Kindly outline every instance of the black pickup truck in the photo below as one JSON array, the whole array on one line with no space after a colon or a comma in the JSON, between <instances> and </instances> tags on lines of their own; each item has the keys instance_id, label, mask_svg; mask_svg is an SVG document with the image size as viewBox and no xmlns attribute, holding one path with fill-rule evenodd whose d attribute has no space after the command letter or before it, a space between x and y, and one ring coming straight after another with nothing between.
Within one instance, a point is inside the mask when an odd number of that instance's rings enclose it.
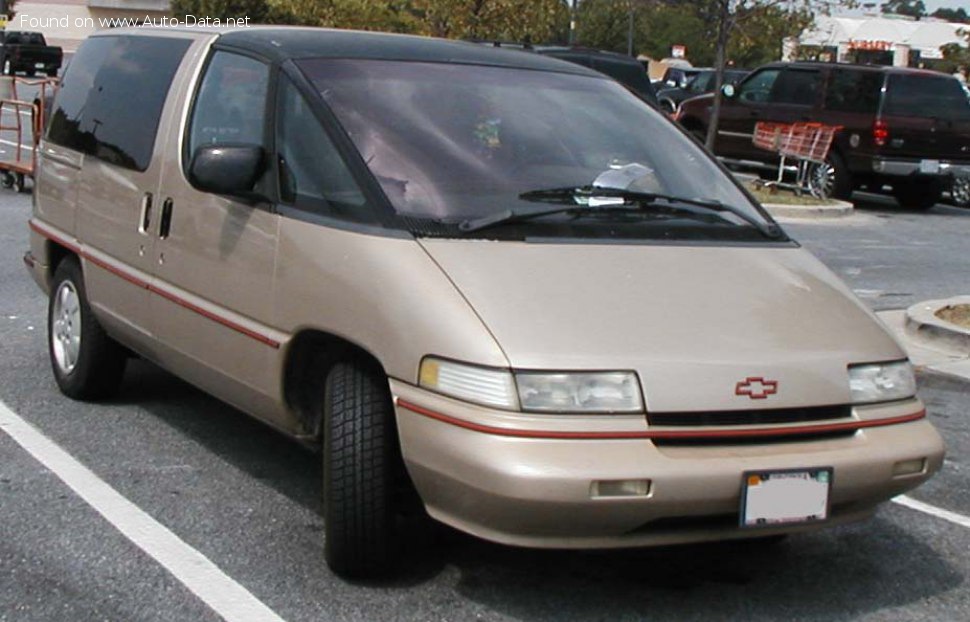
<instances>
[{"instance_id":1,"label":"black pickup truck","mask_svg":"<svg viewBox=\"0 0 970 622\"><path fill-rule=\"evenodd\" d=\"M37 73L42 73L49 77L56 77L62 63L63 55L62 48L48 45L42 34L38 32L0 31L0 66L4 75L13 75L18 72L22 72L29 76L33 76Z\"/></svg>"}]
</instances>

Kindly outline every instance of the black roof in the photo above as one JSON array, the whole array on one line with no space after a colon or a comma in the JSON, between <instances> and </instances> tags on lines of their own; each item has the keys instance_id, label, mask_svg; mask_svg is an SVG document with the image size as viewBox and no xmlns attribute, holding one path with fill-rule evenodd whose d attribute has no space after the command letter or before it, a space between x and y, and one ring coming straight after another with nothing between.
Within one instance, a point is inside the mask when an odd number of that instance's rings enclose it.
<instances>
[{"instance_id":1,"label":"black roof","mask_svg":"<svg viewBox=\"0 0 970 622\"><path fill-rule=\"evenodd\" d=\"M437 62L507 67L602 77L599 73L581 66L536 54L524 54L520 51L506 50L467 42L406 35L331 29L291 27L261 27L245 29L236 29L223 33L217 41L217 45L249 51L274 61L313 58L345 58Z\"/></svg>"},{"instance_id":2,"label":"black roof","mask_svg":"<svg viewBox=\"0 0 970 622\"><path fill-rule=\"evenodd\" d=\"M932 70L906 67L899 67L884 65L849 63L836 63L820 61L801 61L787 62L777 61L765 65L759 68L789 67L800 68L823 68L828 67L842 69L853 69L884 72L887 73L899 73L923 75L937 76L946 75Z\"/></svg>"}]
</instances>

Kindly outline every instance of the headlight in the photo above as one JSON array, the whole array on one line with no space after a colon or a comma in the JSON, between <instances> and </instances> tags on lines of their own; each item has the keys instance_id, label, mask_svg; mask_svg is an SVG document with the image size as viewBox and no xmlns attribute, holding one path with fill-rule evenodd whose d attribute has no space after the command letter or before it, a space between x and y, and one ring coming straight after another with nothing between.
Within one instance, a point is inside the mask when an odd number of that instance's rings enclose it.
<instances>
[{"instance_id":1,"label":"headlight","mask_svg":"<svg viewBox=\"0 0 970 622\"><path fill-rule=\"evenodd\" d=\"M637 376L631 372L571 373L543 373L521 372L516 374L519 396L523 410L530 411L577 413L627 413L643 411L643 402Z\"/></svg>"},{"instance_id":2,"label":"headlight","mask_svg":"<svg viewBox=\"0 0 970 622\"><path fill-rule=\"evenodd\" d=\"M881 402L905 399L914 396L916 392L916 381L912 365L907 361L900 361L891 363L853 365L848 368L850 390L853 403L866 403Z\"/></svg>"},{"instance_id":3,"label":"headlight","mask_svg":"<svg viewBox=\"0 0 970 622\"><path fill-rule=\"evenodd\" d=\"M483 405L513 410L540 412L581 413L629 413L644 412L643 401L638 378L634 372L602 372L560 373L518 372L482 367L429 357L422 361L419 374L419 382L421 386L455 398Z\"/></svg>"},{"instance_id":4,"label":"headlight","mask_svg":"<svg viewBox=\"0 0 970 622\"><path fill-rule=\"evenodd\" d=\"M434 358L425 358L420 365L419 380L421 386L456 398L484 405L513 410L518 408L518 404L513 377L510 371L473 366Z\"/></svg>"}]
</instances>

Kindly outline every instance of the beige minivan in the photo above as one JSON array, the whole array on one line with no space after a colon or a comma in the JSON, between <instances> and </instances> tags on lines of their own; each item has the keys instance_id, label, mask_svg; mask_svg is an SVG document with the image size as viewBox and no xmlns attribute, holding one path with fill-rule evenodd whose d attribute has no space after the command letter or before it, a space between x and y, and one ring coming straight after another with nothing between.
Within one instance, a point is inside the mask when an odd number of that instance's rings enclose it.
<instances>
[{"instance_id":1,"label":"beige minivan","mask_svg":"<svg viewBox=\"0 0 970 622\"><path fill-rule=\"evenodd\" d=\"M533 547L621 547L778 536L868 517L879 503L922 483L940 468L945 448L916 395L913 369L897 343L836 276L788 236L709 154L656 110L617 83L591 70L534 54L426 38L318 29L254 28L237 30L145 29L104 31L83 42L66 73L41 150L26 265L49 298L49 343L54 377L64 394L81 400L105 397L118 387L128 358L143 357L323 453L326 558L335 571L354 577L388 572L401 536L399 514L411 496L436 520L494 542Z\"/></svg>"}]
</instances>

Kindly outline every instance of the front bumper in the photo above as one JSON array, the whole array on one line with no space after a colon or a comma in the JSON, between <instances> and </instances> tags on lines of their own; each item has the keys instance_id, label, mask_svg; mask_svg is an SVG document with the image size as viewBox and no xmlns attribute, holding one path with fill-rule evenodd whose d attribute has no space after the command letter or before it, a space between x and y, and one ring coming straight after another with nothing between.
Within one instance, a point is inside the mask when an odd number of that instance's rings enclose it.
<instances>
[{"instance_id":1,"label":"front bumper","mask_svg":"<svg viewBox=\"0 0 970 622\"><path fill-rule=\"evenodd\" d=\"M902 177L907 176L948 177L961 176L970 176L970 162L958 162L943 160L915 159L874 158L872 164L873 172L881 175Z\"/></svg>"},{"instance_id":2,"label":"front bumper","mask_svg":"<svg viewBox=\"0 0 970 622\"><path fill-rule=\"evenodd\" d=\"M835 438L744 444L665 445L635 436L648 430L644 416L588 417L539 416L490 410L454 400L392 380L401 445L406 466L430 514L446 524L488 540L520 546L567 548L602 548L668 544L749 537L806 530L870 516L877 504L921 484L941 467L944 451L942 439L926 419L911 419L924 408L918 400L853 410L853 420L873 425ZM738 528L742 474L750 470L794 469L826 466L834 468L830 518L822 523L748 530ZM650 480L649 493L640 497L593 497L593 481ZM892 474L896 462L925 458L923 472L900 477ZM907 420L894 425L874 424L884 418Z\"/></svg>"}]
</instances>

